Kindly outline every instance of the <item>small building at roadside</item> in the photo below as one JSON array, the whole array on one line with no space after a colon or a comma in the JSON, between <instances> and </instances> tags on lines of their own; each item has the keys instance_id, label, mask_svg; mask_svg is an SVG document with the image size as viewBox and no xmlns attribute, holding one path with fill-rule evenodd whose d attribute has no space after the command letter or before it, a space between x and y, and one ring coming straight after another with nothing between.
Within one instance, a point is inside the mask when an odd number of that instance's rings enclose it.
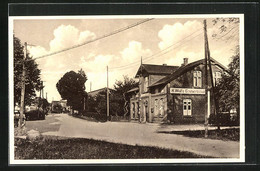
<instances>
[{"instance_id":1,"label":"small building at roadside","mask_svg":"<svg viewBox=\"0 0 260 171\"><path fill-rule=\"evenodd\" d=\"M100 93L104 93L105 94L107 90L107 88L105 87L103 88L102 88L92 91L88 92L88 95L94 97L98 95ZM109 92L114 91L114 89L109 88Z\"/></svg>"}]
</instances>

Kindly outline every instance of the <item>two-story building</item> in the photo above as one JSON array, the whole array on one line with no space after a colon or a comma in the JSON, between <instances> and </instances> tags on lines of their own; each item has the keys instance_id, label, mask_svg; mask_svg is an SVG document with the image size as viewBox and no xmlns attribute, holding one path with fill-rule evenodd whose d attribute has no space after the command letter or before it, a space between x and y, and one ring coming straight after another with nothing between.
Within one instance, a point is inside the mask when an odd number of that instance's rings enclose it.
<instances>
[{"instance_id":1,"label":"two-story building","mask_svg":"<svg viewBox=\"0 0 260 171\"><path fill-rule=\"evenodd\" d=\"M137 71L136 77L139 78L139 87L133 89L127 92L127 93L131 95L130 104L130 112L131 120L137 120L143 122L161 122L186 123L201 123L205 121L206 99L205 92L206 94L205 79L205 60L203 59L193 62L188 64L188 58L184 58L184 63L180 66L154 65L142 64ZM221 73L226 69L222 64L211 58L212 69L214 78L213 80L214 84L221 76ZM211 111L214 112L214 105L211 105ZM210 76L208 73L208 80L210 80ZM210 88L211 86L210 81L208 81Z\"/></svg>"}]
</instances>

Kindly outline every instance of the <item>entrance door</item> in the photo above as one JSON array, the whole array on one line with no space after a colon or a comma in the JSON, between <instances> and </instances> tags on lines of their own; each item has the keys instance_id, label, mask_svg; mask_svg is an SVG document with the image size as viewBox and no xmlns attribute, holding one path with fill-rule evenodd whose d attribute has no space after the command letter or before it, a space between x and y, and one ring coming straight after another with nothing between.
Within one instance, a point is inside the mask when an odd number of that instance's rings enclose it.
<instances>
[{"instance_id":1,"label":"entrance door","mask_svg":"<svg viewBox=\"0 0 260 171\"><path fill-rule=\"evenodd\" d=\"M191 111L191 99L184 99L183 102L183 115L186 116L191 116L192 112Z\"/></svg>"}]
</instances>

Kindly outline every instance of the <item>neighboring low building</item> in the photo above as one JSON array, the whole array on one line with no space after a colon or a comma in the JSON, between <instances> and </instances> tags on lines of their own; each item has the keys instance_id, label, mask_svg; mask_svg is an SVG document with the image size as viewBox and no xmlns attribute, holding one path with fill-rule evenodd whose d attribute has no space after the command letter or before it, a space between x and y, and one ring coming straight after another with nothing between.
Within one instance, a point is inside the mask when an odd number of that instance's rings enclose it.
<instances>
[{"instance_id":1,"label":"neighboring low building","mask_svg":"<svg viewBox=\"0 0 260 171\"><path fill-rule=\"evenodd\" d=\"M62 113L62 104L61 106L60 101L52 101L51 106L51 112L54 113Z\"/></svg>"},{"instance_id":2,"label":"neighboring low building","mask_svg":"<svg viewBox=\"0 0 260 171\"><path fill-rule=\"evenodd\" d=\"M132 120L138 120L142 122L163 122L186 123L203 123L205 119L206 100L205 95L205 60L203 59L188 64L188 59L184 57L184 62L181 67L175 66L142 64L139 68L135 78L139 78L139 87L133 89L127 92L132 97L130 100L130 115ZM226 68L214 59L211 59L213 74L214 77L213 82L215 83L221 76L221 74ZM211 102L211 114L215 109ZM211 88L210 79L210 75L207 77ZM211 100L212 102L212 95Z\"/></svg>"},{"instance_id":3,"label":"neighboring low building","mask_svg":"<svg viewBox=\"0 0 260 171\"><path fill-rule=\"evenodd\" d=\"M88 95L94 97L100 93L102 92L106 92L107 90L106 86L105 88L98 89L93 91L88 92ZM110 92L115 90L110 88L109 89Z\"/></svg>"}]
</instances>

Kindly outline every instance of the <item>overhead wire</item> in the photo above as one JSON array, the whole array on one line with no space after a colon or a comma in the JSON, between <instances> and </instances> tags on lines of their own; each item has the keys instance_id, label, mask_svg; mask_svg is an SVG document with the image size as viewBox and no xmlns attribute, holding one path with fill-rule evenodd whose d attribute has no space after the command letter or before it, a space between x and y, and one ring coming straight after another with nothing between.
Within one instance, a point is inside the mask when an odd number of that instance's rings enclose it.
<instances>
[{"instance_id":1,"label":"overhead wire","mask_svg":"<svg viewBox=\"0 0 260 171\"><path fill-rule=\"evenodd\" d=\"M202 29L198 29L189 35L185 37L181 40L180 40L177 42L169 46L164 49L159 51L152 55L142 59L147 59L152 57L166 50L179 43L183 41L187 38L199 31ZM134 63L139 63L140 61L139 60L134 62L133 62L127 65L136 64ZM113 67L109 69L117 69L125 66L120 66L118 67Z\"/></svg>"},{"instance_id":2,"label":"overhead wire","mask_svg":"<svg viewBox=\"0 0 260 171\"><path fill-rule=\"evenodd\" d=\"M174 47L171 49L161 54L156 55L156 57L162 56L166 54L179 47L188 42L185 42L185 43L178 45L180 46ZM132 67L134 66L128 66L125 68L118 69L118 70L122 70L127 69ZM150 58L147 60L146 58L145 62L147 62L154 59L155 56L152 57L154 58ZM202 34L201 32L200 34L199 34L195 36L191 39L188 40L191 40L196 37Z\"/></svg>"},{"instance_id":3,"label":"overhead wire","mask_svg":"<svg viewBox=\"0 0 260 171\"><path fill-rule=\"evenodd\" d=\"M156 56L160 56L165 54L168 53L175 48L179 47L180 46L184 44L180 44L180 45L176 47L172 47L182 42L191 36L196 33L200 30L203 31L200 29L202 28L198 29L192 33L181 40L171 45L160 51L159 51L152 55L144 58L142 59L144 60L148 61L147 60L155 57ZM139 59L138 61L133 62L129 64L117 67L108 68L111 70L117 69L120 70L124 69L126 67L130 67L136 64L140 63ZM191 40L193 39L201 34L203 33L201 33L187 40ZM170 49L169 51L165 51L169 49ZM186 42L187 44L187 41ZM162 53L164 54L161 54Z\"/></svg>"},{"instance_id":4,"label":"overhead wire","mask_svg":"<svg viewBox=\"0 0 260 171\"><path fill-rule=\"evenodd\" d=\"M220 37L217 38L216 37L217 41L228 35L232 30L238 28L234 26L234 28L233 26L230 30Z\"/></svg>"},{"instance_id":5,"label":"overhead wire","mask_svg":"<svg viewBox=\"0 0 260 171\"><path fill-rule=\"evenodd\" d=\"M119 29L111 32L107 34L105 34L94 39L84 42L80 44L75 45L71 47L67 48L54 52L44 55L37 57L27 60L27 61L40 59L43 58L57 54L73 49L80 47L85 45L105 38L116 34L124 31L139 25L152 20L155 18L147 18L149 19L145 19L137 22L125 27Z\"/></svg>"}]
</instances>

